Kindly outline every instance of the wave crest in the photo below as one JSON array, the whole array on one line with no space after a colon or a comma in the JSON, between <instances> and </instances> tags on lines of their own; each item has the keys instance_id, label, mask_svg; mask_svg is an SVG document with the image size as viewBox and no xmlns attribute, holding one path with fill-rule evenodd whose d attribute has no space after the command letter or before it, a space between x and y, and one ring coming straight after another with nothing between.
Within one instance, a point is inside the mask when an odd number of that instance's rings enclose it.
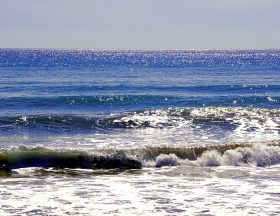
<instances>
[{"instance_id":1,"label":"wave crest","mask_svg":"<svg viewBox=\"0 0 280 216\"><path fill-rule=\"evenodd\" d=\"M13 169L29 167L39 167L48 168L50 167L62 169L66 168L97 169L138 169L144 167L183 166L234 166L253 165L262 167L280 164L280 143L273 143L265 145L251 145L243 143L244 144L215 145L191 147L156 147L148 146L138 149L95 149L89 152L76 151L72 150L55 150L39 147L33 148L21 147L8 150L4 150L0 151L0 170L4 170L8 171Z\"/></svg>"},{"instance_id":2,"label":"wave crest","mask_svg":"<svg viewBox=\"0 0 280 216\"><path fill-rule=\"evenodd\" d=\"M206 129L212 127L220 128L226 130L255 131L270 131L273 133L280 133L280 109L274 109L247 108L235 107L204 107L202 108L174 108L147 110L133 111L94 117L86 116L64 115L48 115L20 116L8 116L0 117L0 131L7 131L28 130L52 131L56 132L69 131L106 130L122 128L145 128L150 127L154 128L173 127L184 127Z\"/></svg>"},{"instance_id":3,"label":"wave crest","mask_svg":"<svg viewBox=\"0 0 280 216\"><path fill-rule=\"evenodd\" d=\"M179 158L174 154L161 154L156 158L155 167L170 166L184 165L199 166L240 166L248 164L254 165L262 167L280 164L280 147L278 146L256 145L258 146L244 147L239 147L235 149L229 149L222 153L222 151L219 151L219 148L212 150L208 150L204 151L201 155L197 157L197 159L192 161L188 158L184 159Z\"/></svg>"}]
</instances>

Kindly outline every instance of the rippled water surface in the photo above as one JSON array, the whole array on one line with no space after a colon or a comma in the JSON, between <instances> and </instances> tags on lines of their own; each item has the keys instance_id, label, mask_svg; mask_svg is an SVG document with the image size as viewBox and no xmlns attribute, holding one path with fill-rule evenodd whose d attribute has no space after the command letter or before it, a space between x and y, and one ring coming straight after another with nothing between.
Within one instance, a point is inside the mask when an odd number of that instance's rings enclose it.
<instances>
[{"instance_id":1,"label":"rippled water surface","mask_svg":"<svg viewBox=\"0 0 280 216\"><path fill-rule=\"evenodd\" d=\"M199 50L183 51L177 50L147 51L56 50L12 49L0 49L0 215L91 215L99 214L122 215L126 214L147 215L245 215L253 214L264 215L279 215L279 209L280 117L280 50Z\"/></svg>"}]
</instances>

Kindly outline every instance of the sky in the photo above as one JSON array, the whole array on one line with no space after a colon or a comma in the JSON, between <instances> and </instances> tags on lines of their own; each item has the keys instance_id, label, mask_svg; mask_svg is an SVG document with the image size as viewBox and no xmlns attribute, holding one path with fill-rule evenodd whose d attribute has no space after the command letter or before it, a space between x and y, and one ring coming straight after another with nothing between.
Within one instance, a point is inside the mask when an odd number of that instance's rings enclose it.
<instances>
[{"instance_id":1,"label":"sky","mask_svg":"<svg viewBox=\"0 0 280 216\"><path fill-rule=\"evenodd\" d=\"M0 47L5 48L78 48L101 49L275 49L280 48L280 0L275 0L0 0Z\"/></svg>"}]
</instances>

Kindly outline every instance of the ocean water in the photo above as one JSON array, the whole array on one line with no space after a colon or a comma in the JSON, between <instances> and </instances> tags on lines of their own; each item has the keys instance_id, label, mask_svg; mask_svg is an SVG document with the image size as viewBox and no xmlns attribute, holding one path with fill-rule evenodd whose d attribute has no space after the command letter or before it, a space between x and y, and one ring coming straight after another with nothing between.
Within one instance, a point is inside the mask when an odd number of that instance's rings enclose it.
<instances>
[{"instance_id":1,"label":"ocean water","mask_svg":"<svg viewBox=\"0 0 280 216\"><path fill-rule=\"evenodd\" d=\"M141 51L21 49L0 49L0 215L7 215L160 215L280 215L280 50L145 50Z\"/></svg>"}]
</instances>

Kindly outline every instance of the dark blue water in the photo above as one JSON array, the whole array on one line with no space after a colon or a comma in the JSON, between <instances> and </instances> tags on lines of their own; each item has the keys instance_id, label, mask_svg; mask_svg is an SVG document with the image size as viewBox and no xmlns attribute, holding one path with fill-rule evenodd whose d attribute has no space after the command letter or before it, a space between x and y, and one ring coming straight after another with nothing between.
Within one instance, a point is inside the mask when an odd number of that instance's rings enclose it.
<instances>
[{"instance_id":1,"label":"dark blue water","mask_svg":"<svg viewBox=\"0 0 280 216\"><path fill-rule=\"evenodd\" d=\"M280 161L280 50L176 51L115 51L67 50L0 49L0 215L101 215L105 214L140 215L165 214L182 215L221 215L234 212L238 215L260 213L268 215L279 215Z\"/></svg>"},{"instance_id":2,"label":"dark blue water","mask_svg":"<svg viewBox=\"0 0 280 216\"><path fill-rule=\"evenodd\" d=\"M221 108L237 107L276 110L280 109L280 50L244 50L168 51L105 51L83 50L0 49L0 134L16 134L20 131L36 135L38 131L46 133L80 133L87 132L94 133L97 128L107 129L119 127L124 128L138 125L133 120L120 124L112 123L111 115L121 117L129 115L135 111L140 112L171 108L185 108L188 114L188 108L216 107ZM185 119L189 119L188 115L176 113ZM151 126L150 121L140 126ZM232 128L233 124L226 126Z\"/></svg>"}]
</instances>

